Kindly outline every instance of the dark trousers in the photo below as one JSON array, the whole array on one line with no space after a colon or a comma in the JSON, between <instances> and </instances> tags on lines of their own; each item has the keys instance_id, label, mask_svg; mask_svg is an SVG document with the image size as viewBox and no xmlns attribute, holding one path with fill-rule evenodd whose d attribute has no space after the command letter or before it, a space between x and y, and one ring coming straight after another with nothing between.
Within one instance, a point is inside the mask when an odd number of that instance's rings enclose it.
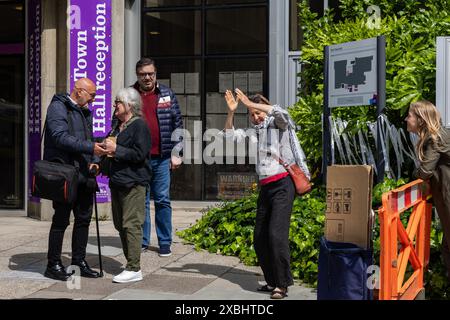
<instances>
[{"instance_id":1,"label":"dark trousers","mask_svg":"<svg viewBox=\"0 0 450 320\"><path fill-rule=\"evenodd\" d=\"M288 176L280 180L268 184L261 187L257 205L256 224L254 234L254 247L267 284L273 287L281 287L286 288L294 283L293 282L290 265L289 231L290 225L290 220L295 193L294 185L291 178Z\"/></svg>"},{"instance_id":2,"label":"dark trousers","mask_svg":"<svg viewBox=\"0 0 450 320\"><path fill-rule=\"evenodd\" d=\"M436 207L443 233L442 248L441 246L442 257L447 270L447 278L450 283L450 204L444 199L443 194L441 189L442 187L441 185L432 183L431 186L434 203Z\"/></svg>"},{"instance_id":3,"label":"dark trousers","mask_svg":"<svg viewBox=\"0 0 450 320\"><path fill-rule=\"evenodd\" d=\"M92 215L93 199L94 191L86 190L86 186L79 186L77 193L77 200L72 204L67 204L53 201L53 207L55 211L53 216L52 223L49 235L49 239L48 260L49 264L54 264L61 260L61 255L64 233L70 222L70 214L73 209L74 215L74 224L72 236L72 262L78 262L85 259L86 253L86 248L88 240L89 227Z\"/></svg>"}]
</instances>

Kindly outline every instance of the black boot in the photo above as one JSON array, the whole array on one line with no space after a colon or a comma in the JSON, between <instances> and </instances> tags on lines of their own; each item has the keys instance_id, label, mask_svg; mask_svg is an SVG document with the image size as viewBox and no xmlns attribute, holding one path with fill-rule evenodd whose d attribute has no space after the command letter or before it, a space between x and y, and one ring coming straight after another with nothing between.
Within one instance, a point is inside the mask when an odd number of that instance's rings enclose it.
<instances>
[{"instance_id":1,"label":"black boot","mask_svg":"<svg viewBox=\"0 0 450 320\"><path fill-rule=\"evenodd\" d=\"M100 274L90 268L85 260L81 260L83 261L76 262L72 262L72 265L75 265L79 267L80 269L80 275L83 277L92 278L96 278L100 277Z\"/></svg>"},{"instance_id":2,"label":"black boot","mask_svg":"<svg viewBox=\"0 0 450 320\"><path fill-rule=\"evenodd\" d=\"M45 273L44 272L45 277L46 277L57 280L63 281L67 281L71 276L71 274L70 274L65 271L65 267L63 266L61 261L57 261L56 263L48 263Z\"/></svg>"}]
</instances>

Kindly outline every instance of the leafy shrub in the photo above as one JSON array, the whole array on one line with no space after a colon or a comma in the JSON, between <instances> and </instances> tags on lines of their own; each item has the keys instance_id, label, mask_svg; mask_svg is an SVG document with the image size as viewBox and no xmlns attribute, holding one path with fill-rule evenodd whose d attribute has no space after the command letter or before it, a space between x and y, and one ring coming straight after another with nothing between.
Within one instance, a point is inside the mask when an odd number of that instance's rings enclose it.
<instances>
[{"instance_id":1,"label":"leafy shrub","mask_svg":"<svg viewBox=\"0 0 450 320\"><path fill-rule=\"evenodd\" d=\"M310 11L307 0L299 0L301 25L304 36L301 59L302 66L300 99L290 110L294 119L302 128L299 138L306 155L314 169L320 168L322 149L321 115L323 110L323 63L324 57L323 48L328 45L386 35L386 113L391 123L398 127L402 126L406 110L411 102L423 99L435 101L435 36L447 35L450 24L450 0L419 1L413 0L340 0L340 21L337 20L333 11L327 11L323 18ZM353 127L365 128L361 125L375 120L375 107L366 107L337 108L333 109L332 115L352 122ZM369 16L366 10L371 5L378 5L381 10L381 24L379 29L370 29L366 24Z\"/></svg>"}]
</instances>

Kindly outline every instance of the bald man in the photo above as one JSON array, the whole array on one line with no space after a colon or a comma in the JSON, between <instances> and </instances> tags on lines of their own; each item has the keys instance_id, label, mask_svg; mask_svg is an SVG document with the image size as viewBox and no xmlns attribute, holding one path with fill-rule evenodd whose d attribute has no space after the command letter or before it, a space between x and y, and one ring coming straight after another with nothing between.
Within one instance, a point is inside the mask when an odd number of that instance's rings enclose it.
<instances>
[{"instance_id":1,"label":"bald man","mask_svg":"<svg viewBox=\"0 0 450 320\"><path fill-rule=\"evenodd\" d=\"M80 269L82 277L99 278L99 273L91 269L85 261L89 227L92 214L93 198L96 186L95 179L90 172L98 172L99 156L106 154L106 152L99 143L94 143L92 131L92 115L87 105L95 100L96 86L90 79L83 78L76 81L73 89L70 94L58 94L54 96L47 110L44 150L44 159L50 161L61 162L79 167L79 179L76 199L73 204L61 203L53 200L54 214L49 234L48 263L45 276L56 280L67 281L71 275L67 273L61 259L61 255L64 233L69 223L70 214L73 209L74 223L72 238L72 265L77 265Z\"/></svg>"}]
</instances>

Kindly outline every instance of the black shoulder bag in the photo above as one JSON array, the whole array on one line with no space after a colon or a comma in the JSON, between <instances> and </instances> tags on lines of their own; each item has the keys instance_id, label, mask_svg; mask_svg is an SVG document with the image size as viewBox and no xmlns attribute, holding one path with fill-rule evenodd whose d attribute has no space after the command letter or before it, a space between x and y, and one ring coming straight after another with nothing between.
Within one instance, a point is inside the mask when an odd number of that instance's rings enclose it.
<instances>
[{"instance_id":1,"label":"black shoulder bag","mask_svg":"<svg viewBox=\"0 0 450 320\"><path fill-rule=\"evenodd\" d=\"M75 201L77 193L79 170L78 166L67 164L66 165L62 159L52 159L52 161L43 160L39 160L34 163L31 191L33 196L59 202L71 204ZM68 114L69 132L72 131L72 123L68 109ZM44 125L41 141L42 141L45 133L47 122Z\"/></svg>"}]
</instances>

